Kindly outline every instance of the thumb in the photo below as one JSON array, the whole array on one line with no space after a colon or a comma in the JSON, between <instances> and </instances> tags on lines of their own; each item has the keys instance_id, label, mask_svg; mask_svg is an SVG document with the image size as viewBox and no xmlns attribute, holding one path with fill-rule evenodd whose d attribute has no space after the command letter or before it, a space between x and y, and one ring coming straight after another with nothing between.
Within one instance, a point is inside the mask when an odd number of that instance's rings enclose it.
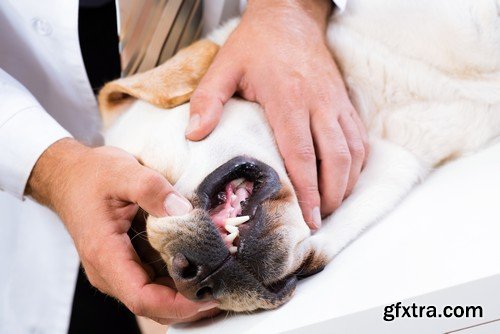
<instances>
[{"instance_id":1,"label":"thumb","mask_svg":"<svg viewBox=\"0 0 500 334\"><path fill-rule=\"evenodd\" d=\"M221 60L211 66L190 99L190 118L188 126L186 130L186 138L190 140L197 141L202 139L209 135L216 127L221 117L224 105L234 94L238 86L241 75L236 68L225 66L220 66Z\"/></svg>"},{"instance_id":2,"label":"thumb","mask_svg":"<svg viewBox=\"0 0 500 334\"><path fill-rule=\"evenodd\" d=\"M156 217L173 216L181 216L187 214L193 209L191 203L181 195L177 193L171 184L159 173L147 167L140 165L135 173L129 173L134 176L134 180L130 182L127 191L128 198L139 205L143 209L150 214Z\"/></svg>"}]
</instances>

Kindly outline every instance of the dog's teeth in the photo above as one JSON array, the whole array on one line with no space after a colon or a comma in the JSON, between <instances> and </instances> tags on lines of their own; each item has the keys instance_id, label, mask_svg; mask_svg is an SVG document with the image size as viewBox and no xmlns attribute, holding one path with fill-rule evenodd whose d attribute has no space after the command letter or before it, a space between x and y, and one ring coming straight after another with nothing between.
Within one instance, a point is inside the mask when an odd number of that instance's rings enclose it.
<instances>
[{"instance_id":1,"label":"dog's teeth","mask_svg":"<svg viewBox=\"0 0 500 334\"><path fill-rule=\"evenodd\" d=\"M218 193L217 198L220 203L222 203L226 202L226 193L223 191L222 191Z\"/></svg>"},{"instance_id":2,"label":"dog's teeth","mask_svg":"<svg viewBox=\"0 0 500 334\"><path fill-rule=\"evenodd\" d=\"M226 231L228 231L230 233L235 233L239 231L237 226L232 225L230 224L226 224L225 227Z\"/></svg>"},{"instance_id":3,"label":"dog's teeth","mask_svg":"<svg viewBox=\"0 0 500 334\"><path fill-rule=\"evenodd\" d=\"M235 232L233 232L229 234L225 237L225 239L228 243L232 244L233 242L239 234L237 229L237 231Z\"/></svg>"},{"instance_id":4,"label":"dog's teeth","mask_svg":"<svg viewBox=\"0 0 500 334\"><path fill-rule=\"evenodd\" d=\"M232 181L231 180L231 185L236 188L241 185L241 184L245 182L245 179L243 178L238 178L240 179L236 179Z\"/></svg>"},{"instance_id":5,"label":"dog's teeth","mask_svg":"<svg viewBox=\"0 0 500 334\"><path fill-rule=\"evenodd\" d=\"M232 255L233 254L237 253L238 248L236 246L233 246L229 247L229 251Z\"/></svg>"},{"instance_id":6,"label":"dog's teeth","mask_svg":"<svg viewBox=\"0 0 500 334\"><path fill-rule=\"evenodd\" d=\"M238 217L233 217L225 219L224 223L227 225L232 225L237 226L242 224L248 221L251 218L248 216L240 216Z\"/></svg>"}]
</instances>

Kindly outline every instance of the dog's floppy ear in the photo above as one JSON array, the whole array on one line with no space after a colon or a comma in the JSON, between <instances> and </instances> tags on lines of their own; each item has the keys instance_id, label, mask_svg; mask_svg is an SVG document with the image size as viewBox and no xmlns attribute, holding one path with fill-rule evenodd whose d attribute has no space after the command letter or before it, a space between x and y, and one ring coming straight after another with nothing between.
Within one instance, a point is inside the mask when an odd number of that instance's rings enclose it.
<instances>
[{"instance_id":1,"label":"dog's floppy ear","mask_svg":"<svg viewBox=\"0 0 500 334\"><path fill-rule=\"evenodd\" d=\"M219 49L218 45L208 40L201 40L181 50L173 57L161 65L151 70L107 83L100 92L98 98L99 106L105 127L109 126L113 120L123 112L127 104L134 99L141 99L161 108L171 108L187 102L203 76L212 62Z\"/></svg>"}]
</instances>

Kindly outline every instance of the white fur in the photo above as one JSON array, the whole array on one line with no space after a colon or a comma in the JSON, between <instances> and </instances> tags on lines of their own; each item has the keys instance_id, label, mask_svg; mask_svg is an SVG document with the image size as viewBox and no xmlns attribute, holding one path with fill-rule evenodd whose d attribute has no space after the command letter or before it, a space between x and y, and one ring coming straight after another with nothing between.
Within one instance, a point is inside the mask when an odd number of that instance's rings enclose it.
<instances>
[{"instance_id":1,"label":"white fur","mask_svg":"<svg viewBox=\"0 0 500 334\"><path fill-rule=\"evenodd\" d=\"M324 227L315 235L307 240L315 247L320 249L331 259L367 228L390 211L427 173L428 169L410 153L398 146L386 141L378 139L371 142L371 156L356 185L351 196L344 201L339 209L324 221Z\"/></svg>"},{"instance_id":2,"label":"white fur","mask_svg":"<svg viewBox=\"0 0 500 334\"><path fill-rule=\"evenodd\" d=\"M394 208L407 192L433 168L450 159L478 150L500 134L500 0L432 0L418 1L396 0L350 0L347 12L333 17L328 29L328 41L345 79L353 102L370 134L372 154L352 194L335 214L327 218L322 229L306 242L327 253L330 259L370 225ZM137 102L107 133L107 144L119 146L138 156L148 165L165 173L181 193L190 195L203 178L220 165L236 155L245 154L261 160L275 168L283 181L290 184L271 132L261 110L256 104L233 99L226 105L222 121L213 134L203 141L197 143L185 142L183 133L187 123L189 105L184 105L166 113L143 102ZM239 21L232 21L209 37L218 43L223 43ZM306 237L308 232L304 225L296 231L299 239Z\"/></svg>"}]
</instances>

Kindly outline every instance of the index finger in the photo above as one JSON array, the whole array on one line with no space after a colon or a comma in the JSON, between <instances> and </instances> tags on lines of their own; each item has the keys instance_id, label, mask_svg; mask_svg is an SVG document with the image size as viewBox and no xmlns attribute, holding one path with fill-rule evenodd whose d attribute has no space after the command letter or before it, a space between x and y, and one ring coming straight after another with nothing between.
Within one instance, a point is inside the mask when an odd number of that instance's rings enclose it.
<instances>
[{"instance_id":1,"label":"index finger","mask_svg":"<svg viewBox=\"0 0 500 334\"><path fill-rule=\"evenodd\" d=\"M188 140L200 140L206 137L214 130L220 119L222 114L224 105L236 92L241 75L241 67L235 64L231 64L232 56L221 50L213 62L195 90L190 100L190 121L185 133Z\"/></svg>"}]
</instances>

